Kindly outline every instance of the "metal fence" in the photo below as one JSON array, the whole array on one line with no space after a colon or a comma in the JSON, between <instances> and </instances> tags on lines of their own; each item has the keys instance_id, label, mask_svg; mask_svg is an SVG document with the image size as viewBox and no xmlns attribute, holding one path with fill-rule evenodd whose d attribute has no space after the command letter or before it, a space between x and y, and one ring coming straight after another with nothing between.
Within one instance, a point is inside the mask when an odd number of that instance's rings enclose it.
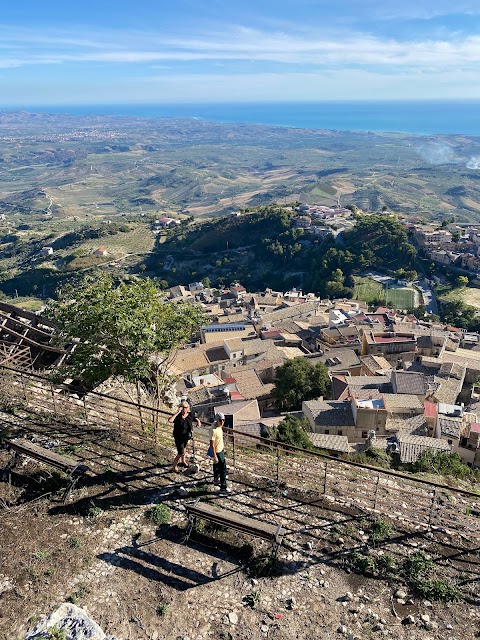
<instances>
[{"instance_id":1,"label":"metal fence","mask_svg":"<svg viewBox=\"0 0 480 640\"><path fill-rule=\"evenodd\" d=\"M253 485L275 487L307 503L322 504L356 513L381 514L391 520L400 530L411 530L433 526L454 530L469 539L477 539L480 532L480 509L479 494L416 478L408 475L351 462L290 446L235 430L226 430L226 452L231 478L248 478ZM57 384L42 376L1 366L0 371L0 383L3 397L8 389L7 401L12 405L22 407L30 413L81 426L119 430L125 433L132 431L150 438L155 432L157 446L172 447L171 426L167 424L168 412L156 410L148 406L96 392L82 393L69 385ZM194 444L197 455L205 455L208 445L208 429L205 424L202 429L195 429Z\"/></svg>"}]
</instances>

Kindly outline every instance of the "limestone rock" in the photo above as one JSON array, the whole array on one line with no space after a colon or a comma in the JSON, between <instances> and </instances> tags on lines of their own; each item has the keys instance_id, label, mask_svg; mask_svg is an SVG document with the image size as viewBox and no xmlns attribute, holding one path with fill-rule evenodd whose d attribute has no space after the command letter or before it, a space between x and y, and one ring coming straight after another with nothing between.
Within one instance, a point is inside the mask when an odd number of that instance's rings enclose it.
<instances>
[{"instance_id":1,"label":"limestone rock","mask_svg":"<svg viewBox=\"0 0 480 640\"><path fill-rule=\"evenodd\" d=\"M228 617L230 624L234 625L238 623L238 617L237 613L233 612L229 612L231 613L228 613Z\"/></svg>"},{"instance_id":2,"label":"limestone rock","mask_svg":"<svg viewBox=\"0 0 480 640\"><path fill-rule=\"evenodd\" d=\"M92 620L82 608L70 603L62 603L51 615L39 622L31 632L26 635L25 640L43 640L50 637L49 630L54 627L65 632L66 640L118 640L112 636L105 634L95 621Z\"/></svg>"}]
</instances>

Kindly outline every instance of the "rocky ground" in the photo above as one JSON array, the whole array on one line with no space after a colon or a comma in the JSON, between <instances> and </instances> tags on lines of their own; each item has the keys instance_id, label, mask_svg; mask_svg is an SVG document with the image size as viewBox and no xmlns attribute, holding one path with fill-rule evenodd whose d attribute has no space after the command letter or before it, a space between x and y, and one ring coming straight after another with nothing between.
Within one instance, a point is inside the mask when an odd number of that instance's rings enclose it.
<instances>
[{"instance_id":1,"label":"rocky ground","mask_svg":"<svg viewBox=\"0 0 480 640\"><path fill-rule=\"evenodd\" d=\"M23 639L43 615L51 614L65 600L84 608L105 632L121 640L273 639L390 638L410 640L461 640L480 637L480 609L475 591L478 580L478 548L459 554L460 539L452 532L391 531L383 542L372 543L371 521L361 513L342 512L329 503L305 504L287 490L259 489L239 475L231 477L232 496L213 496L207 460L195 476L171 474L167 459L152 454L142 440L107 439L91 436L84 452L92 462L97 474L75 491L68 505L60 504L56 491L64 480L28 461L13 475L12 485L0 481L0 614L0 639ZM186 521L184 503L197 494L218 502L219 506L275 523L282 522L289 529L272 574L262 577L258 565L269 547L263 543L200 523L187 546L183 543ZM420 549L443 565L443 571L458 582L471 583L464 602L447 604L428 601L412 592L402 573L402 562ZM377 560L382 556L392 557L393 566L381 577L367 577L354 571L349 560L353 549ZM155 524L148 516L150 506L163 503L165 523ZM187 488L189 496L179 496L179 487ZM0 464L6 461L6 452L0 452Z\"/></svg>"}]
</instances>

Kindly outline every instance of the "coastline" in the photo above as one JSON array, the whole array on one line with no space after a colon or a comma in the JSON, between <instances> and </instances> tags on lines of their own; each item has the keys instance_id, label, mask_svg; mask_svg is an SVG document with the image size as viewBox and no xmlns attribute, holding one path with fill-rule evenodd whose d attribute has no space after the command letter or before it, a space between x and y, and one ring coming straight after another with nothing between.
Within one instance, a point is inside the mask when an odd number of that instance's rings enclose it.
<instances>
[{"instance_id":1,"label":"coastline","mask_svg":"<svg viewBox=\"0 0 480 640\"><path fill-rule=\"evenodd\" d=\"M0 106L0 110L5 112L18 111L64 115L92 116L96 115L156 118L191 118L227 124L243 124L277 126L300 129L352 131L368 131L376 133L397 133L427 135L457 135L480 136L479 101L453 101L380 101L304 103L215 103L193 104L135 104L65 105Z\"/></svg>"}]
</instances>

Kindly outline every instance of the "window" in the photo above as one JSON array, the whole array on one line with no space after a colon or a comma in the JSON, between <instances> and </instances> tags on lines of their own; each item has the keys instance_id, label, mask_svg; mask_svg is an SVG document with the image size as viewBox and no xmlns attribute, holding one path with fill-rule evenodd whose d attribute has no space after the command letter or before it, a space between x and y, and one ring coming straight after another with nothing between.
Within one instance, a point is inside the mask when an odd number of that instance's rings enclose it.
<instances>
[{"instance_id":1,"label":"window","mask_svg":"<svg viewBox=\"0 0 480 640\"><path fill-rule=\"evenodd\" d=\"M324 432L325 436L326 435L330 434L330 430L329 429L325 429Z\"/></svg>"},{"instance_id":2,"label":"window","mask_svg":"<svg viewBox=\"0 0 480 640\"><path fill-rule=\"evenodd\" d=\"M368 432L366 431L362 431L362 436L360 437L365 438L367 438L368 434Z\"/></svg>"},{"instance_id":3,"label":"window","mask_svg":"<svg viewBox=\"0 0 480 640\"><path fill-rule=\"evenodd\" d=\"M337 435L341 436L343 435L343 431L342 430L338 430Z\"/></svg>"}]
</instances>

